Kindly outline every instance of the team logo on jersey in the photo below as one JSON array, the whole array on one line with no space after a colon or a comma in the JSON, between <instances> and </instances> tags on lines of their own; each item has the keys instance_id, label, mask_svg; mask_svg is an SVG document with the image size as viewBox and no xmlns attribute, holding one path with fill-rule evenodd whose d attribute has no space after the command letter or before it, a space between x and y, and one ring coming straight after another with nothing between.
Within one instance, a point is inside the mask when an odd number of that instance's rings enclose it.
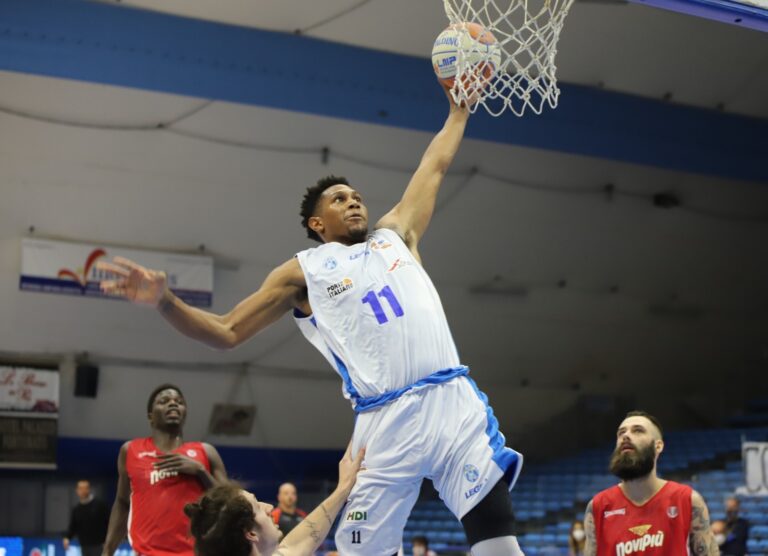
<instances>
[{"instance_id":1,"label":"team logo on jersey","mask_svg":"<svg viewBox=\"0 0 768 556\"><path fill-rule=\"evenodd\" d=\"M341 281L330 285L326 288L327 293L331 299L336 297L350 290L354 287L353 281L349 278L345 278Z\"/></svg>"},{"instance_id":2,"label":"team logo on jersey","mask_svg":"<svg viewBox=\"0 0 768 556\"><path fill-rule=\"evenodd\" d=\"M664 534L662 530L654 534L648 532L652 525L643 525L629 528L629 530L639 537L629 541L616 543L616 556L626 556L632 554L645 552L649 548L653 548L662 547L664 542Z\"/></svg>"},{"instance_id":3,"label":"team logo on jersey","mask_svg":"<svg viewBox=\"0 0 768 556\"><path fill-rule=\"evenodd\" d=\"M640 525L633 527L629 528L630 531L636 535L640 537L641 537L646 534L651 527L651 525Z\"/></svg>"},{"instance_id":4,"label":"team logo on jersey","mask_svg":"<svg viewBox=\"0 0 768 556\"><path fill-rule=\"evenodd\" d=\"M471 464L466 464L463 468L463 472L465 477L467 481L472 482L476 482L479 477L479 471L477 467Z\"/></svg>"},{"instance_id":5,"label":"team logo on jersey","mask_svg":"<svg viewBox=\"0 0 768 556\"><path fill-rule=\"evenodd\" d=\"M186 452L187 456L193 458L197 456L197 451L193 449L188 449Z\"/></svg>"},{"instance_id":6,"label":"team logo on jersey","mask_svg":"<svg viewBox=\"0 0 768 556\"><path fill-rule=\"evenodd\" d=\"M621 508L616 510L604 511L604 516L602 517L606 518L618 515L626 515L626 508Z\"/></svg>"},{"instance_id":7,"label":"team logo on jersey","mask_svg":"<svg viewBox=\"0 0 768 556\"><path fill-rule=\"evenodd\" d=\"M335 258L331 256L331 257L326 258L324 262L323 263L323 267L327 270L332 270L336 268L338 264Z\"/></svg>"},{"instance_id":8,"label":"team logo on jersey","mask_svg":"<svg viewBox=\"0 0 768 556\"><path fill-rule=\"evenodd\" d=\"M403 258L397 258L387 271L388 273L393 272L399 269L412 264L410 261L402 259Z\"/></svg>"},{"instance_id":9,"label":"team logo on jersey","mask_svg":"<svg viewBox=\"0 0 768 556\"><path fill-rule=\"evenodd\" d=\"M165 479L178 476L178 471L157 470L153 470L150 474L150 484L153 485Z\"/></svg>"},{"instance_id":10,"label":"team logo on jersey","mask_svg":"<svg viewBox=\"0 0 768 556\"><path fill-rule=\"evenodd\" d=\"M392 246L392 244L383 239L376 240L372 238L370 241L370 248L373 250L381 250L386 249Z\"/></svg>"},{"instance_id":11,"label":"team logo on jersey","mask_svg":"<svg viewBox=\"0 0 768 556\"><path fill-rule=\"evenodd\" d=\"M146 457L150 457L157 458L158 456L156 451L145 451L143 452L139 452L136 456L140 459Z\"/></svg>"},{"instance_id":12,"label":"team logo on jersey","mask_svg":"<svg viewBox=\"0 0 768 556\"><path fill-rule=\"evenodd\" d=\"M667 514L669 518L675 518L679 515L678 508L675 506L670 506L667 510Z\"/></svg>"},{"instance_id":13,"label":"team logo on jersey","mask_svg":"<svg viewBox=\"0 0 768 556\"><path fill-rule=\"evenodd\" d=\"M367 511L351 511L347 513L345 520L348 521L358 522L363 521L367 521Z\"/></svg>"}]
</instances>

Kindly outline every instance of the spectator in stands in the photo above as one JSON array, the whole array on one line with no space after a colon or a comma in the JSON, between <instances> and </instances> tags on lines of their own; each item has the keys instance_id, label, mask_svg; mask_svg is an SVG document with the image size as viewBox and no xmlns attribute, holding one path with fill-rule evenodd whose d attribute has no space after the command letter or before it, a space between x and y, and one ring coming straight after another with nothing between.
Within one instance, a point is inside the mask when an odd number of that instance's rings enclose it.
<instances>
[{"instance_id":1,"label":"spectator in stands","mask_svg":"<svg viewBox=\"0 0 768 556\"><path fill-rule=\"evenodd\" d=\"M271 516L275 524L281 532L285 535L289 533L307 516L306 512L297 507L297 490L294 484L287 482L279 487L277 496L278 506L272 510Z\"/></svg>"},{"instance_id":2,"label":"spectator in stands","mask_svg":"<svg viewBox=\"0 0 768 556\"><path fill-rule=\"evenodd\" d=\"M429 549L429 544L428 539L424 536L416 536L412 538L412 552L413 556L438 556L435 552Z\"/></svg>"},{"instance_id":3,"label":"spectator in stands","mask_svg":"<svg viewBox=\"0 0 768 556\"><path fill-rule=\"evenodd\" d=\"M716 520L712 522L711 529L716 542L722 553L722 547L725 542L727 537L726 532L726 525L725 521L721 520Z\"/></svg>"},{"instance_id":4,"label":"spectator in stands","mask_svg":"<svg viewBox=\"0 0 768 556\"><path fill-rule=\"evenodd\" d=\"M76 537L80 541L82 556L100 556L107 533L110 511L106 503L92 494L90 482L86 480L79 480L76 486L76 493L80 502L71 511L68 530L63 540L64 551L69 550L70 540Z\"/></svg>"},{"instance_id":5,"label":"spectator in stands","mask_svg":"<svg viewBox=\"0 0 768 556\"><path fill-rule=\"evenodd\" d=\"M740 503L738 499L731 497L726 500L726 531L725 529L726 538L725 543L721 545L721 554L729 556L743 556L747 554L747 544L749 529L749 524L746 519L739 517Z\"/></svg>"},{"instance_id":6,"label":"spectator in stands","mask_svg":"<svg viewBox=\"0 0 768 556\"><path fill-rule=\"evenodd\" d=\"M581 521L574 521L571 527L568 541L569 547L568 556L583 556L586 540L586 536L583 524Z\"/></svg>"}]
</instances>

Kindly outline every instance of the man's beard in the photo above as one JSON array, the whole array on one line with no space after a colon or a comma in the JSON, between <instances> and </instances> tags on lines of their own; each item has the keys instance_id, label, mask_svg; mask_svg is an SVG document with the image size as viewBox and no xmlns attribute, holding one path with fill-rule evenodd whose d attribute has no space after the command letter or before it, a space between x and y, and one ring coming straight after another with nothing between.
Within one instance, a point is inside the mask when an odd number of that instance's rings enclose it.
<instances>
[{"instance_id":1,"label":"man's beard","mask_svg":"<svg viewBox=\"0 0 768 556\"><path fill-rule=\"evenodd\" d=\"M655 447L653 442L640 449L637 448L633 451L622 452L620 446L616 448L611 458L609 468L611 473L624 481L629 481L644 477L650 474L654 467L655 463Z\"/></svg>"},{"instance_id":2,"label":"man's beard","mask_svg":"<svg viewBox=\"0 0 768 556\"><path fill-rule=\"evenodd\" d=\"M354 241L364 241L368 235L368 230L366 225L365 227L353 228L348 231L350 239Z\"/></svg>"}]
</instances>

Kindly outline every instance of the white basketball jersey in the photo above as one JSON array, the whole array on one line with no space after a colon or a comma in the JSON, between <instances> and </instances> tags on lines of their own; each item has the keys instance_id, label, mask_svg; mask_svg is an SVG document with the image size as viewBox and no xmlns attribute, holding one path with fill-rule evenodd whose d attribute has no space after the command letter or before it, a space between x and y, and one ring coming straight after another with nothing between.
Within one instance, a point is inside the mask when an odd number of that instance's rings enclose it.
<instances>
[{"instance_id":1,"label":"white basketball jersey","mask_svg":"<svg viewBox=\"0 0 768 556\"><path fill-rule=\"evenodd\" d=\"M353 401L390 392L411 385L437 371L459 366L459 359L439 297L429 277L400 237L390 229L378 229L369 236L366 242L349 246L338 243L330 243L298 253L297 257L306 278L309 303L314 313L310 316L295 315L297 323L305 336L326 358L342 377L344 396Z\"/></svg>"}]
</instances>

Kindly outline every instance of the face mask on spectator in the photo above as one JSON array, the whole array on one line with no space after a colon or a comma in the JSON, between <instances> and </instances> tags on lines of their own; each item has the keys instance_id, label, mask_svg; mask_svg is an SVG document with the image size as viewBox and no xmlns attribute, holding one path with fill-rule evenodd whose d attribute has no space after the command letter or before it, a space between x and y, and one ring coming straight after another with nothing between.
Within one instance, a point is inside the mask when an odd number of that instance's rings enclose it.
<instances>
[{"instance_id":1,"label":"face mask on spectator","mask_svg":"<svg viewBox=\"0 0 768 556\"><path fill-rule=\"evenodd\" d=\"M726 536L721 533L719 533L714 535L714 539L718 545L719 546L724 544L726 540Z\"/></svg>"},{"instance_id":2,"label":"face mask on spectator","mask_svg":"<svg viewBox=\"0 0 768 556\"><path fill-rule=\"evenodd\" d=\"M580 542L585 539L585 531L581 529L577 529L572 532L572 535L575 541Z\"/></svg>"}]
</instances>

